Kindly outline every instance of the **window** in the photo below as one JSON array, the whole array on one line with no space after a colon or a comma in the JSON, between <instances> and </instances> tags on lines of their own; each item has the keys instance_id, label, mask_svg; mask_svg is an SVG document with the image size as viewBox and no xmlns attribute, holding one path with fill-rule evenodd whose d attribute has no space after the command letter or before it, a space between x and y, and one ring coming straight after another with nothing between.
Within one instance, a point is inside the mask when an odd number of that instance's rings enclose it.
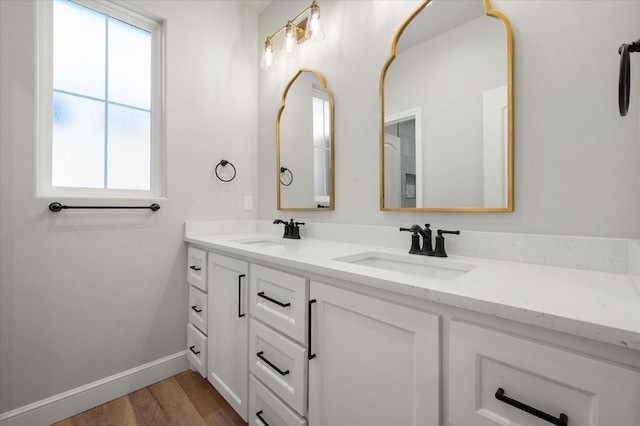
<instances>
[{"instance_id":1,"label":"window","mask_svg":"<svg viewBox=\"0 0 640 426\"><path fill-rule=\"evenodd\" d=\"M39 195L111 196L154 197L163 196L162 179L163 148L162 143L162 92L161 23L110 2L56 0L42 3L41 53L40 62L40 92Z\"/></svg>"},{"instance_id":2,"label":"window","mask_svg":"<svg viewBox=\"0 0 640 426\"><path fill-rule=\"evenodd\" d=\"M330 114L330 105L328 96L325 92L314 87L313 90L313 133L314 155L314 202L323 203L330 203L330 191L331 187L330 176L331 149L330 128L331 121Z\"/></svg>"}]
</instances>

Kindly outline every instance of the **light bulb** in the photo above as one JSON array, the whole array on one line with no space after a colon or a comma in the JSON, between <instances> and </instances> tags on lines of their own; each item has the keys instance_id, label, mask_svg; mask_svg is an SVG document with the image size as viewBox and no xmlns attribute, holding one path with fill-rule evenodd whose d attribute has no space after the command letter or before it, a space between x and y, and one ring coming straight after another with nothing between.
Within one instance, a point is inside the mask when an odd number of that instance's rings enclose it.
<instances>
[{"instance_id":1,"label":"light bulb","mask_svg":"<svg viewBox=\"0 0 640 426\"><path fill-rule=\"evenodd\" d=\"M314 0L311 6L309 13L307 28L306 36L309 38L324 39L324 34L321 30L320 25L320 8L317 2Z\"/></svg>"},{"instance_id":2,"label":"light bulb","mask_svg":"<svg viewBox=\"0 0 640 426\"><path fill-rule=\"evenodd\" d=\"M277 60L274 54L273 49L273 45L271 39L267 38L264 49L260 66L265 70L269 70L277 67Z\"/></svg>"},{"instance_id":3,"label":"light bulb","mask_svg":"<svg viewBox=\"0 0 640 426\"><path fill-rule=\"evenodd\" d=\"M289 55L293 52L296 41L295 37L296 35L295 27L294 27L293 23L289 22L287 26L285 34L286 38L286 51L287 55Z\"/></svg>"}]
</instances>

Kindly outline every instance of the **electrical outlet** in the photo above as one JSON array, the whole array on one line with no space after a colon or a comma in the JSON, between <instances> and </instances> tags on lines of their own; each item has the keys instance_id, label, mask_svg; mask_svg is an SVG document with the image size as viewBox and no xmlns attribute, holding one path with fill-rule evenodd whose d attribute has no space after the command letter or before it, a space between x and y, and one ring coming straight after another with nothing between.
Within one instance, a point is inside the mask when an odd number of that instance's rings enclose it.
<instances>
[{"instance_id":1,"label":"electrical outlet","mask_svg":"<svg viewBox=\"0 0 640 426\"><path fill-rule=\"evenodd\" d=\"M252 196L248 195L244 197L244 209L247 210L252 210Z\"/></svg>"}]
</instances>

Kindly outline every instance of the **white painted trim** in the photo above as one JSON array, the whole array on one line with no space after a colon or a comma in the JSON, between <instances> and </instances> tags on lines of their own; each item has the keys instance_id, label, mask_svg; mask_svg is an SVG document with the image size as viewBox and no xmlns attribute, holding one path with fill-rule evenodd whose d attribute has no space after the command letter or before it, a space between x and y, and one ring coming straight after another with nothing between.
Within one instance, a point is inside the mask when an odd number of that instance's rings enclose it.
<instances>
[{"instance_id":1,"label":"white painted trim","mask_svg":"<svg viewBox=\"0 0 640 426\"><path fill-rule=\"evenodd\" d=\"M50 424L62 420L140 389L189 369L187 358L187 351L185 350L114 375L53 396L19 408L0 414L0 426L28 426Z\"/></svg>"},{"instance_id":2,"label":"white painted trim","mask_svg":"<svg viewBox=\"0 0 640 426\"><path fill-rule=\"evenodd\" d=\"M423 163L422 126L423 125L421 107L416 107L408 110L392 114L385 116L385 126L387 125L409 120L413 118L415 121L415 148L416 170L416 207L423 207Z\"/></svg>"}]
</instances>

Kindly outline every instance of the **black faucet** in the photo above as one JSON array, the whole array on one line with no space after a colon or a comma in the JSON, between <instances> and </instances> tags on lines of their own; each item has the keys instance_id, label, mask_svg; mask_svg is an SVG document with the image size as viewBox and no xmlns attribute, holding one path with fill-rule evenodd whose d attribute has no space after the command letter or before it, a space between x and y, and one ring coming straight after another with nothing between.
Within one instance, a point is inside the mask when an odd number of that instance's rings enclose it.
<instances>
[{"instance_id":1,"label":"black faucet","mask_svg":"<svg viewBox=\"0 0 640 426\"><path fill-rule=\"evenodd\" d=\"M301 239L299 232L299 225L305 225L305 222L295 222L294 219L290 219L290 222L288 223L285 221L279 219L275 219L273 224L284 224L284 231L283 238L290 239Z\"/></svg>"},{"instance_id":2,"label":"black faucet","mask_svg":"<svg viewBox=\"0 0 640 426\"><path fill-rule=\"evenodd\" d=\"M424 230L420 225L415 224L408 228L399 228L400 231L408 231L413 233L411 247L409 253L412 254L424 255L433 256L432 241L432 232L430 228L430 224L425 224ZM420 247L420 235L423 241L422 247Z\"/></svg>"},{"instance_id":3,"label":"black faucet","mask_svg":"<svg viewBox=\"0 0 640 426\"><path fill-rule=\"evenodd\" d=\"M448 257L445 248L445 240L443 234L452 234L459 235L461 231L453 231L441 230L439 229L435 238L435 249L432 254L432 256L441 257Z\"/></svg>"}]
</instances>

